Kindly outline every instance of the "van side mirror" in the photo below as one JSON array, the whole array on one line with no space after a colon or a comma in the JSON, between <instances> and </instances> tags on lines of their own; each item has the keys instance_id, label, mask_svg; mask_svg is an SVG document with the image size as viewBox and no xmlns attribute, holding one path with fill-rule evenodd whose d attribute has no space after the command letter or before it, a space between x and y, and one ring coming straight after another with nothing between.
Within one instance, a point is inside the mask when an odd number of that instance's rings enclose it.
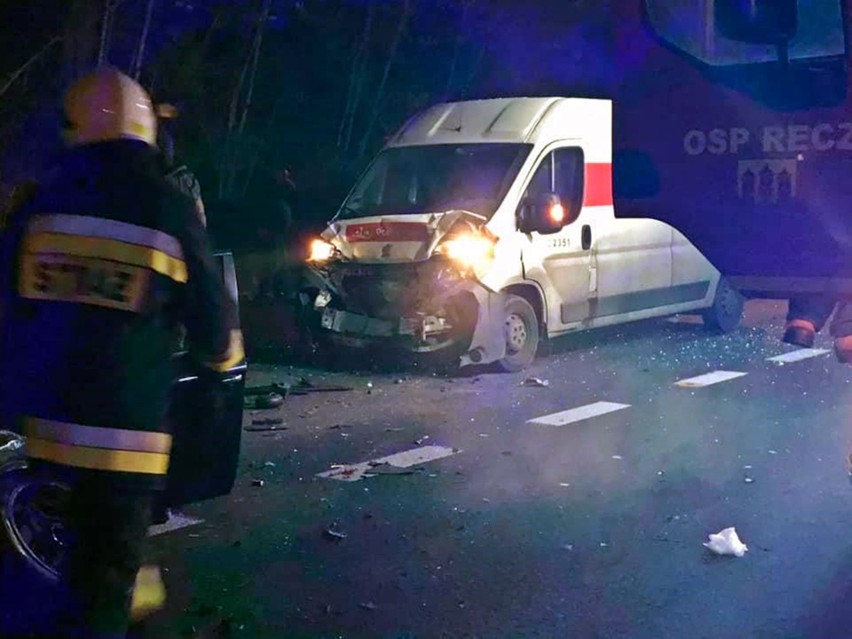
<instances>
[{"instance_id":1,"label":"van side mirror","mask_svg":"<svg viewBox=\"0 0 852 639\"><path fill-rule=\"evenodd\" d=\"M527 202L522 206L519 224L519 230L524 233L537 232L541 234L552 234L558 232L573 220L571 208L569 204L563 203L559 195L555 193L544 193L533 202ZM573 217L576 218L576 212L574 212Z\"/></svg>"},{"instance_id":2,"label":"van side mirror","mask_svg":"<svg viewBox=\"0 0 852 639\"><path fill-rule=\"evenodd\" d=\"M796 35L798 23L797 0L715 0L714 7L716 25L720 34L731 40L755 44L772 44L779 45L787 43Z\"/></svg>"}]
</instances>

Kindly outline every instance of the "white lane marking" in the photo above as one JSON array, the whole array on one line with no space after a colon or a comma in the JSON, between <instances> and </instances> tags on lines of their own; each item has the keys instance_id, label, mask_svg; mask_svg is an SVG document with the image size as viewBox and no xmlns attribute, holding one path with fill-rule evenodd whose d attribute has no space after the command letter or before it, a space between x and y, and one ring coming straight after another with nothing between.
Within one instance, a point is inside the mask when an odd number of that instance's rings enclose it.
<instances>
[{"instance_id":1,"label":"white lane marking","mask_svg":"<svg viewBox=\"0 0 852 639\"><path fill-rule=\"evenodd\" d=\"M797 362L808 359L828 354L832 351L828 349L803 348L777 356L767 358L767 361L775 363L780 365Z\"/></svg>"},{"instance_id":2,"label":"white lane marking","mask_svg":"<svg viewBox=\"0 0 852 639\"><path fill-rule=\"evenodd\" d=\"M528 423L552 426L562 426L581 421L620 410L630 408L630 404L624 404L602 401L587 405L528 420Z\"/></svg>"},{"instance_id":3,"label":"white lane marking","mask_svg":"<svg viewBox=\"0 0 852 639\"><path fill-rule=\"evenodd\" d=\"M720 370L691 378L680 380L676 382L677 386L690 388L703 387L727 381L745 376L747 373Z\"/></svg>"},{"instance_id":4,"label":"white lane marking","mask_svg":"<svg viewBox=\"0 0 852 639\"><path fill-rule=\"evenodd\" d=\"M205 520L184 515L180 513L171 514L168 521L162 524L156 525L149 527L147 534L150 537L170 532L191 526L203 523Z\"/></svg>"},{"instance_id":5,"label":"white lane marking","mask_svg":"<svg viewBox=\"0 0 852 639\"><path fill-rule=\"evenodd\" d=\"M370 469L375 466L386 465L398 468L406 468L458 454L461 450L449 447L434 445L430 445L400 452L392 455L361 463L335 466L330 470L318 474L319 477L344 481L355 481L371 476Z\"/></svg>"}]
</instances>

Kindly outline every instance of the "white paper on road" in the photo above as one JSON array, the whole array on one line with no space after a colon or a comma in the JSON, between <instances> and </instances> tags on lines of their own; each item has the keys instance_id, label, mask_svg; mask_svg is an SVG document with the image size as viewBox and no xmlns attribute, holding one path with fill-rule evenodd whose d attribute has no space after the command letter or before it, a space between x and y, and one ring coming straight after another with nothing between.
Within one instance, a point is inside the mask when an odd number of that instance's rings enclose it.
<instances>
[{"instance_id":1,"label":"white paper on road","mask_svg":"<svg viewBox=\"0 0 852 639\"><path fill-rule=\"evenodd\" d=\"M709 541L703 543L704 546L715 553L721 555L733 555L739 557L743 557L748 550L748 546L741 541L734 527L729 527L717 533L709 535Z\"/></svg>"},{"instance_id":2,"label":"white paper on road","mask_svg":"<svg viewBox=\"0 0 852 639\"><path fill-rule=\"evenodd\" d=\"M767 358L767 361L779 364L784 364L793 363L812 358L828 354L832 351L828 349L803 348L777 356Z\"/></svg>"},{"instance_id":3,"label":"white paper on road","mask_svg":"<svg viewBox=\"0 0 852 639\"><path fill-rule=\"evenodd\" d=\"M345 481L357 481L366 476L371 476L370 469L375 466L384 464L398 468L407 468L454 455L462 451L453 448L435 445L428 445L373 460L355 464L338 466L317 475L319 477Z\"/></svg>"},{"instance_id":4,"label":"white paper on road","mask_svg":"<svg viewBox=\"0 0 852 639\"><path fill-rule=\"evenodd\" d=\"M747 373L742 372L724 371L720 370L691 378L680 380L676 382L676 386L692 388L709 386L745 376Z\"/></svg>"},{"instance_id":5,"label":"white paper on road","mask_svg":"<svg viewBox=\"0 0 852 639\"><path fill-rule=\"evenodd\" d=\"M148 530L148 536L151 537L195 525L203 523L203 519L194 518L189 516L178 513L175 513L170 516L168 521L162 524L151 526Z\"/></svg>"},{"instance_id":6,"label":"white paper on road","mask_svg":"<svg viewBox=\"0 0 852 639\"><path fill-rule=\"evenodd\" d=\"M528 420L528 423L552 426L563 426L624 409L629 408L630 404L623 404L611 402L600 401L595 403L575 408Z\"/></svg>"}]
</instances>

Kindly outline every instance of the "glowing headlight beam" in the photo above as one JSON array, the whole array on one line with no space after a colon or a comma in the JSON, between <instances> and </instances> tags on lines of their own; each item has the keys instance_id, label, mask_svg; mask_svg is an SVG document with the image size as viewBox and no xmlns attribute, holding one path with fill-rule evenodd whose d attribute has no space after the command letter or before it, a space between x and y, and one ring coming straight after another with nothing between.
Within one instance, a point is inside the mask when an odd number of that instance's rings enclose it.
<instances>
[{"instance_id":1,"label":"glowing headlight beam","mask_svg":"<svg viewBox=\"0 0 852 639\"><path fill-rule=\"evenodd\" d=\"M312 239L310 246L308 260L310 262L323 262L327 261L333 257L336 249L335 249L334 245L319 238Z\"/></svg>"},{"instance_id":2,"label":"glowing headlight beam","mask_svg":"<svg viewBox=\"0 0 852 639\"><path fill-rule=\"evenodd\" d=\"M481 235L471 234L463 234L446 240L440 245L441 252L451 260L462 266L477 269L481 268L487 265L493 257L494 242L489 238Z\"/></svg>"}]
</instances>

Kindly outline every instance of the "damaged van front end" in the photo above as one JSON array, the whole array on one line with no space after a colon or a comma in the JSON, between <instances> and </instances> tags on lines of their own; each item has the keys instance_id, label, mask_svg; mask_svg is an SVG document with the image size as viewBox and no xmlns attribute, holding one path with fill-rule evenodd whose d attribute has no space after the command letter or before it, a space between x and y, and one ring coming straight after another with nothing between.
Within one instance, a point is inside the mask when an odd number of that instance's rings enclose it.
<instances>
[{"instance_id":1,"label":"damaged van front end","mask_svg":"<svg viewBox=\"0 0 852 639\"><path fill-rule=\"evenodd\" d=\"M334 221L311 247L308 263L308 289L314 292L307 300L319 338L330 343L365 348L396 348L416 354L443 353L462 365L491 363L505 356L505 339L493 320L503 309L503 295L482 283L481 277L491 265L497 240L484 225L485 219L473 212L456 210L422 215L386 216Z\"/></svg>"}]
</instances>

